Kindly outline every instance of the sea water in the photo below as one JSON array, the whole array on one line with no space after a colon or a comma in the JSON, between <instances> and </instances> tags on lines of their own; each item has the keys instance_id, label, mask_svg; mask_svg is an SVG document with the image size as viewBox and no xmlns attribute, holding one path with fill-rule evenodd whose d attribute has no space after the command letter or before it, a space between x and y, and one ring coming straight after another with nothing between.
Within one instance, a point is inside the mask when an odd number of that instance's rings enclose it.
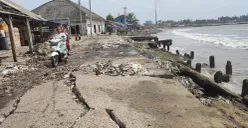
<instances>
[{"instance_id":1,"label":"sea water","mask_svg":"<svg viewBox=\"0 0 248 128\"><path fill-rule=\"evenodd\" d=\"M214 73L219 70L225 73L225 67L228 60L232 61L233 70L233 74L230 83L222 83L221 87L223 86L238 94L241 94L242 86L242 81L248 78L248 25L226 25L222 26L218 26L200 27L188 28L168 29L163 32L156 35L160 40L165 39L173 39L173 44L171 48L171 52L175 53L176 50L179 50L181 54L188 53L191 51L195 51L195 58L192 63L194 68L196 63L205 63L209 64L209 56L214 55L215 57L215 61L216 69L211 69L207 68L203 69L202 73L212 79L213 79Z\"/></svg>"}]
</instances>

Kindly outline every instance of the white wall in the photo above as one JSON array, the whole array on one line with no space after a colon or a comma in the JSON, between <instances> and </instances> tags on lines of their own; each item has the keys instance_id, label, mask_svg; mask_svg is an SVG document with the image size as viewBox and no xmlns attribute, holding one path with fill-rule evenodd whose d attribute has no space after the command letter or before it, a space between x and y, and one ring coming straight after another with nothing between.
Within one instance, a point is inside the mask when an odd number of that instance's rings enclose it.
<instances>
[{"instance_id":1,"label":"white wall","mask_svg":"<svg viewBox=\"0 0 248 128\"><path fill-rule=\"evenodd\" d=\"M103 21L94 21L93 19L92 24L92 31L93 35L100 34L103 32L105 32L105 22ZM87 20L87 25L88 23L87 30L88 35L90 35L90 20ZM94 25L96 25L96 34L94 31ZM99 29L98 24L99 26L100 24L100 32Z\"/></svg>"}]
</instances>

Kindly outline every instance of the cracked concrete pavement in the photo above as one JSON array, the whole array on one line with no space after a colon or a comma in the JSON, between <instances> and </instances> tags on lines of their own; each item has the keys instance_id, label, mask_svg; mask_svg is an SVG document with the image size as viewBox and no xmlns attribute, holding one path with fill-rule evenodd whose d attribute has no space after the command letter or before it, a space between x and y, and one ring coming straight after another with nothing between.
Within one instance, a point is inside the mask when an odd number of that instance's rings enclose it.
<instances>
[{"instance_id":1,"label":"cracked concrete pavement","mask_svg":"<svg viewBox=\"0 0 248 128\"><path fill-rule=\"evenodd\" d=\"M67 128L71 126L78 117L80 117L80 114L85 113L86 111L81 104L76 103L75 99L72 98L76 95L71 92L69 87L66 87L62 80L57 82L50 82L36 87L30 90L21 98L17 108L1 125L0 127L4 128L29 127L35 127L54 128L61 127Z\"/></svg>"},{"instance_id":2,"label":"cracked concrete pavement","mask_svg":"<svg viewBox=\"0 0 248 128\"><path fill-rule=\"evenodd\" d=\"M162 75L173 76L170 72L160 69L157 63L144 57L137 53L131 52L126 49L115 48L97 49L87 49L89 43L92 42L100 44L108 43L111 44L122 44L126 45L129 44L120 37L114 36L109 37L105 36L101 36L96 39L90 39L77 45L77 51L70 58L69 64L79 65L86 64L90 64L101 61L113 60L113 63L118 64L128 62L133 62L138 63L149 70L146 76L131 76L127 77L117 76L116 77L103 75L100 77L93 74L85 74L81 71L72 72L77 77L75 87L80 94L86 105L76 96L71 87L65 85L64 80L56 81L52 81L35 87L28 91L25 95L21 97L17 105L13 109L13 104L10 103L10 107L7 106L0 111L2 115L11 107L12 112L8 114L6 118L0 126L0 128L26 128L79 128L143 128L147 127L156 128L182 128L196 128L201 127L205 128L214 127L218 128L235 127L229 120L225 118L221 112L214 108L204 106L185 88L177 81L173 79L159 78L150 76ZM90 109L86 107L88 105Z\"/></svg>"},{"instance_id":3,"label":"cracked concrete pavement","mask_svg":"<svg viewBox=\"0 0 248 128\"><path fill-rule=\"evenodd\" d=\"M111 109L116 117L128 128L142 128L146 127L163 128L165 127L178 128L182 127L187 128L197 128L200 126L204 128L214 127L219 128L224 128L227 126L235 126L223 117L222 113L213 108L204 106L185 88L178 82L172 79L157 78L146 76L138 76L128 77L116 76L118 77L104 76L98 77L94 75L86 75L79 71L79 72L74 73L77 78L76 84L81 93L88 105L97 110L100 109ZM157 70L156 68L156 63L149 60L143 57L136 57L131 59L129 58L120 59L115 63L122 62L139 62L144 66L149 67L149 71Z\"/></svg>"}]
</instances>

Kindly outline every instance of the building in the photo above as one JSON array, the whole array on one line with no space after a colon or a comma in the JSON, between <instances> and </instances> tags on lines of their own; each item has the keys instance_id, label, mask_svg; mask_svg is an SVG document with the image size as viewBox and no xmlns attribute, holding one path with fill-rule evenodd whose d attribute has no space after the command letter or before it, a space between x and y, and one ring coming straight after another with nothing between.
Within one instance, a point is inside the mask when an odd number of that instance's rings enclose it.
<instances>
[{"instance_id":1,"label":"building","mask_svg":"<svg viewBox=\"0 0 248 128\"><path fill-rule=\"evenodd\" d=\"M35 40L34 33L38 33L36 35L43 38L48 38L51 33L52 32L42 32L43 27L52 28L50 27L56 26L56 23L48 21L40 16L35 14L20 6L10 0L0 0L0 28L1 32L0 45L1 49L8 49L8 47L11 47L12 52L14 61L17 62L16 48L27 45L29 46L29 50L32 54L33 50L33 43L37 43L33 40ZM38 28L38 32L34 30Z\"/></svg>"},{"instance_id":2,"label":"building","mask_svg":"<svg viewBox=\"0 0 248 128\"><path fill-rule=\"evenodd\" d=\"M121 28L124 28L124 25L120 23L112 21L110 21L106 20L105 23L106 32L111 32L109 31L115 32Z\"/></svg>"},{"instance_id":3,"label":"building","mask_svg":"<svg viewBox=\"0 0 248 128\"><path fill-rule=\"evenodd\" d=\"M147 26L153 25L152 21L145 21L144 25Z\"/></svg>"},{"instance_id":4,"label":"building","mask_svg":"<svg viewBox=\"0 0 248 128\"><path fill-rule=\"evenodd\" d=\"M86 35L90 35L90 28L91 30L90 23L90 10L82 6L80 8L80 5L70 0L53 0L44 4L37 8L32 11L38 15L40 15L46 19L51 21L65 23L63 24L68 24L69 31L72 35L77 34ZM92 12L92 33L95 34L99 34L105 31L105 19L98 15ZM82 25L81 22L81 18L80 13L82 16Z\"/></svg>"},{"instance_id":5,"label":"building","mask_svg":"<svg viewBox=\"0 0 248 128\"><path fill-rule=\"evenodd\" d=\"M121 15L115 18L115 22L116 22L122 25L118 27L117 30L124 30L122 29L132 30L133 26L133 25L128 22L130 21L128 17L124 15ZM126 19L126 23L125 21Z\"/></svg>"},{"instance_id":6,"label":"building","mask_svg":"<svg viewBox=\"0 0 248 128\"><path fill-rule=\"evenodd\" d=\"M124 25L128 23L128 19L125 15L121 15L117 17L116 16L115 21ZM125 21L126 18L126 23Z\"/></svg>"}]
</instances>

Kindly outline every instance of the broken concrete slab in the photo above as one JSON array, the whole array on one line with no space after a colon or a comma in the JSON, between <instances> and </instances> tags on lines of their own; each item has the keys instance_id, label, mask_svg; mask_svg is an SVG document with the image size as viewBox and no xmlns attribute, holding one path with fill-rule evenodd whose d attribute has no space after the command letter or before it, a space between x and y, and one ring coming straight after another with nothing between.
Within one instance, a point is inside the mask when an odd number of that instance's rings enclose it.
<instances>
[{"instance_id":1,"label":"broken concrete slab","mask_svg":"<svg viewBox=\"0 0 248 128\"><path fill-rule=\"evenodd\" d=\"M222 114L215 109L204 106L189 92L178 82L174 80L168 79L155 78L143 76L135 77L115 77L105 76L99 77L92 75L84 75L79 72L75 73L77 80L77 86L85 100L91 108L102 109L109 109L113 110L114 115L126 125L126 127L138 128L150 126L159 128L170 127L188 127L198 128L200 125L204 128L212 127L216 127L223 128L227 125L232 127L232 125L228 120L224 119Z\"/></svg>"},{"instance_id":2,"label":"broken concrete slab","mask_svg":"<svg viewBox=\"0 0 248 128\"><path fill-rule=\"evenodd\" d=\"M22 98L21 96L20 102L17 107L13 114L6 118L0 127L3 128L29 127L58 128L56 127L63 128L67 128L73 125L75 121L79 118L81 114L86 112L81 104L76 103L76 102L73 98L74 94L72 92L69 87L64 86L63 81L59 81L57 82L51 82L35 87L27 92Z\"/></svg>"},{"instance_id":3,"label":"broken concrete slab","mask_svg":"<svg viewBox=\"0 0 248 128\"><path fill-rule=\"evenodd\" d=\"M107 110L101 109L103 110L90 110L86 115L79 119L75 125L74 124L73 128L119 128L119 127L111 118L106 111Z\"/></svg>"},{"instance_id":4,"label":"broken concrete slab","mask_svg":"<svg viewBox=\"0 0 248 128\"><path fill-rule=\"evenodd\" d=\"M4 108L0 110L0 115L3 115L5 117L9 116L12 111L16 109L16 105L15 107L16 103L17 100L13 100L9 102Z\"/></svg>"}]
</instances>

